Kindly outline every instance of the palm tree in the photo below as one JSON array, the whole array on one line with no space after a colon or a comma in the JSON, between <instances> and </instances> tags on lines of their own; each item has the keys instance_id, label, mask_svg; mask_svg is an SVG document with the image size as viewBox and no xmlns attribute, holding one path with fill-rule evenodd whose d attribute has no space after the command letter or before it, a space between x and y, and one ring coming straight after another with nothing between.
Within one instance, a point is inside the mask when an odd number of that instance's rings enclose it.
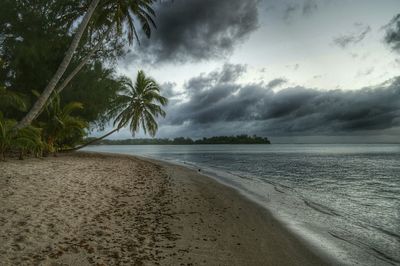
<instances>
[{"instance_id":1,"label":"palm tree","mask_svg":"<svg viewBox=\"0 0 400 266\"><path fill-rule=\"evenodd\" d=\"M5 153L12 148L20 150L20 159L23 159L23 156L26 151L30 151L36 155L40 154L43 147L43 144L41 140L41 129L32 126L28 126L15 132L14 127L16 125L16 121L4 118L2 113L0 111L0 159L5 161Z\"/></svg>"},{"instance_id":2,"label":"palm tree","mask_svg":"<svg viewBox=\"0 0 400 266\"><path fill-rule=\"evenodd\" d=\"M136 16L139 20L145 33L149 35L151 30L150 24L154 24L152 17L154 12L150 5L156 0L103 0L102 11L105 12L113 12L111 16L117 28L117 32L122 33L123 25L127 25L128 32L128 39L132 42L134 36L138 37L134 23L134 17ZM78 27L70 45L64 57L57 70L33 106L21 121L17 124L16 129L21 129L32 123L33 120L40 114L49 98L67 69L70 63L82 37L95 11L96 7L100 4L100 0L92 0L85 15L82 19ZM62 84L62 88L57 91L60 92L88 61L94 53L94 51L84 58L84 63L79 64L76 69L72 71L70 76L65 79L66 84ZM98 17L106 19L110 15L103 15ZM94 49L98 49L97 44Z\"/></svg>"},{"instance_id":3,"label":"palm tree","mask_svg":"<svg viewBox=\"0 0 400 266\"><path fill-rule=\"evenodd\" d=\"M97 43L90 51L64 80L57 88L57 93L60 93L79 72L101 48L105 39L115 30L116 37L121 37L123 34L123 26L127 24L127 39L130 45L132 44L134 39L140 44L140 40L135 25L135 16L138 18L141 24L143 32L149 39L151 35L151 27L157 28L153 18L156 15L151 5L155 0L128 1L124 0L114 1L112 0L103 5L103 10L94 23L99 24L94 26L102 28L103 24L109 24L111 25L106 25L107 29L102 35Z\"/></svg>"},{"instance_id":4,"label":"palm tree","mask_svg":"<svg viewBox=\"0 0 400 266\"><path fill-rule=\"evenodd\" d=\"M35 127L30 125L22 129L18 130L17 134L13 134L12 147L19 150L19 159L22 160L26 152L33 154L37 157L41 156L44 145L41 139L41 133L42 129Z\"/></svg>"},{"instance_id":5,"label":"palm tree","mask_svg":"<svg viewBox=\"0 0 400 266\"><path fill-rule=\"evenodd\" d=\"M149 134L154 137L158 129L158 125L156 119L161 116L165 117L166 114L162 107L167 105L168 99L160 95L160 86L151 78L146 76L143 71L139 71L134 85L130 79L123 79L121 82L123 86L109 113L110 117L114 117L114 124L115 129L100 137L76 148L74 150L80 149L84 147L100 140L118 131L122 128L128 125L132 135L138 132L141 127L145 134Z\"/></svg>"},{"instance_id":6,"label":"palm tree","mask_svg":"<svg viewBox=\"0 0 400 266\"><path fill-rule=\"evenodd\" d=\"M46 106L44 116L44 122L39 122L40 127L44 129L42 134L47 152L53 153L66 146L73 146L80 142L82 138L86 135L85 129L88 126L86 122L78 117L72 115L72 113L83 108L82 104L78 102L71 102L62 107L60 102L60 98L58 94L55 94L51 99Z\"/></svg>"}]
</instances>

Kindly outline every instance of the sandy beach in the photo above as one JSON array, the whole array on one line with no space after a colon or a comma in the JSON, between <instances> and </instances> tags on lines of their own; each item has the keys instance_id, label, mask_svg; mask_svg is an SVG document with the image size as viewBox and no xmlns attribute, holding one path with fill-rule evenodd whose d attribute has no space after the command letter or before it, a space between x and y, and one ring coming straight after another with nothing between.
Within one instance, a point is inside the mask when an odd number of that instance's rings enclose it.
<instances>
[{"instance_id":1,"label":"sandy beach","mask_svg":"<svg viewBox=\"0 0 400 266\"><path fill-rule=\"evenodd\" d=\"M192 170L162 162L146 160L130 156L87 153L73 153L43 159L11 160L0 162L0 265L328 265L320 256L287 230L265 210L241 196L238 192Z\"/></svg>"}]
</instances>

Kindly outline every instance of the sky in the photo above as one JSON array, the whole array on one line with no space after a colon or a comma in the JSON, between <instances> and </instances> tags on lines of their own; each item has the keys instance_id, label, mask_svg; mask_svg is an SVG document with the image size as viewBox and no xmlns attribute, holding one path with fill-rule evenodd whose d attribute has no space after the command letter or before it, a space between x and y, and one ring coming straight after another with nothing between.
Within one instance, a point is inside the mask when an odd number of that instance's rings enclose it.
<instances>
[{"instance_id":1,"label":"sky","mask_svg":"<svg viewBox=\"0 0 400 266\"><path fill-rule=\"evenodd\" d=\"M269 138L274 142L400 142L400 46L400 0L179 0L161 1L155 7L157 28L149 39L142 38L141 44L130 47L130 52L118 63L117 72L134 79L138 70L142 69L161 85L163 95L169 98L166 118L159 120L158 138L186 137L197 138L220 135L255 134ZM117 139L133 137L128 129L122 129L111 138ZM135 137L144 137L142 132Z\"/></svg>"}]
</instances>

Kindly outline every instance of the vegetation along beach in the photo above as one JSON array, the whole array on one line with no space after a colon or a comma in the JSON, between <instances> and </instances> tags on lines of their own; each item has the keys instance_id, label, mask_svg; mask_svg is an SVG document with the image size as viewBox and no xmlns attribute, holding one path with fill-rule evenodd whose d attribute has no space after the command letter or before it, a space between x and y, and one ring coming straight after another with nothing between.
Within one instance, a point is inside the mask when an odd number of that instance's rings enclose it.
<instances>
[{"instance_id":1,"label":"vegetation along beach","mask_svg":"<svg viewBox=\"0 0 400 266\"><path fill-rule=\"evenodd\" d=\"M268 265L348 265L385 266L400 265L400 2L396 0L372 1L302 0L0 0L0 265Z\"/></svg>"}]
</instances>

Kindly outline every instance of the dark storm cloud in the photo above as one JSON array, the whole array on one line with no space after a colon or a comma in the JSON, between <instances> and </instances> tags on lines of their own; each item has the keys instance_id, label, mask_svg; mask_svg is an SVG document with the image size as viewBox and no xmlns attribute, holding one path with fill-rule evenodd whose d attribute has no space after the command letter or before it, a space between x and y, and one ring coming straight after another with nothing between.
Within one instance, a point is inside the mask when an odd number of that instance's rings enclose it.
<instances>
[{"instance_id":1,"label":"dark storm cloud","mask_svg":"<svg viewBox=\"0 0 400 266\"><path fill-rule=\"evenodd\" d=\"M385 37L385 42L391 46L393 50L400 52L400 14L399 14L395 16L391 21L385 28L387 29Z\"/></svg>"},{"instance_id":2,"label":"dark storm cloud","mask_svg":"<svg viewBox=\"0 0 400 266\"><path fill-rule=\"evenodd\" d=\"M170 98L181 95L181 93L175 91L174 88L175 88L177 84L173 82L167 82L160 85L162 93L162 95L165 97Z\"/></svg>"},{"instance_id":3,"label":"dark storm cloud","mask_svg":"<svg viewBox=\"0 0 400 266\"><path fill-rule=\"evenodd\" d=\"M223 58L232 53L235 46L247 38L258 26L258 8L259 0L185 0L175 0L177 1L160 2L157 7L157 16L156 21L158 28L153 33L152 37L148 40L143 40L141 46L134 50L136 54L131 54L131 59L138 56L146 63L180 62L204 60L219 58Z\"/></svg>"},{"instance_id":4,"label":"dark storm cloud","mask_svg":"<svg viewBox=\"0 0 400 266\"><path fill-rule=\"evenodd\" d=\"M234 81L243 73L238 70L227 79L221 77L226 75L225 71L232 71L235 67L229 65L219 72L214 72L208 75L202 75L186 82L187 100L170 107L168 111L167 119L164 123L175 126L185 126L184 132L204 132L206 128L211 129L214 135L230 130L230 134L237 134L243 132L248 127L252 129L254 133L267 135L336 134L350 133L364 131L389 129L400 125L400 77L375 88L366 88L355 91L332 90L326 91L301 87L293 87L274 92L269 86L262 83L242 85ZM223 131L218 133L218 128Z\"/></svg>"},{"instance_id":5,"label":"dark storm cloud","mask_svg":"<svg viewBox=\"0 0 400 266\"><path fill-rule=\"evenodd\" d=\"M267 84L267 87L272 89L280 86L286 83L287 83L287 79L281 78L277 78L272 80Z\"/></svg>"},{"instance_id":6,"label":"dark storm cloud","mask_svg":"<svg viewBox=\"0 0 400 266\"><path fill-rule=\"evenodd\" d=\"M352 33L344 35L339 36L335 38L334 37L333 43L338 46L342 48L346 48L347 47L351 44L356 44L362 41L367 35L371 30L371 28L369 25L365 25L361 23L357 23L355 24L356 28L356 31Z\"/></svg>"}]
</instances>

